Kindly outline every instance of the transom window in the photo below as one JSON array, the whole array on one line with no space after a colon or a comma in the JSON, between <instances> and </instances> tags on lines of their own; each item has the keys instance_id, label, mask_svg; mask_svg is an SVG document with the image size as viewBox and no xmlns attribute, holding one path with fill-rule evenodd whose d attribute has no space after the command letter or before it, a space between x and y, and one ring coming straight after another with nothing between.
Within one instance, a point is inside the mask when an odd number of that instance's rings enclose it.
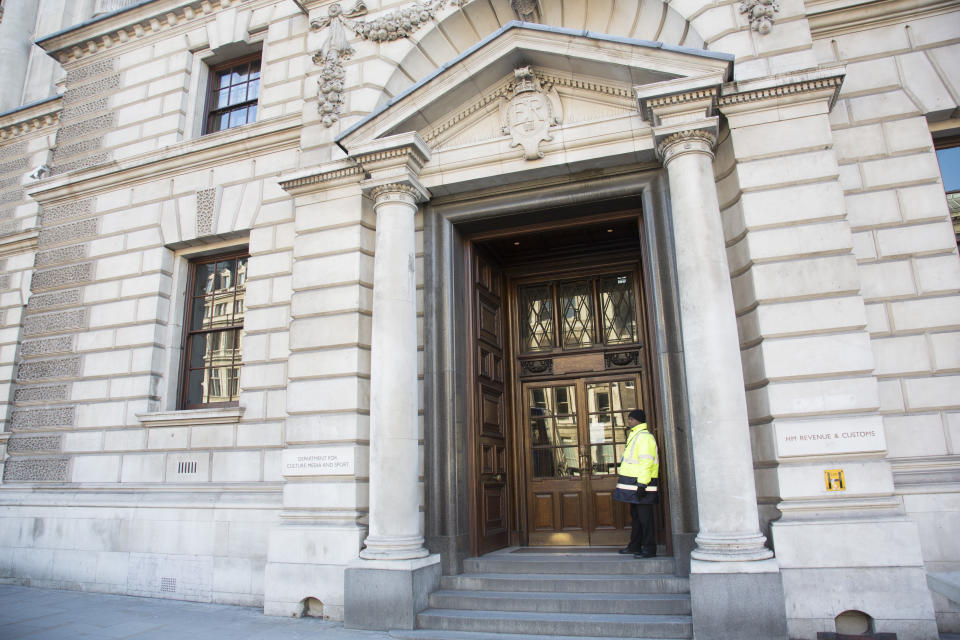
<instances>
[{"instance_id":1,"label":"transom window","mask_svg":"<svg viewBox=\"0 0 960 640\"><path fill-rule=\"evenodd\" d=\"M207 103L207 119L204 133L211 133L251 123L256 121L260 76L260 54L227 63L211 68L210 79L210 86Z\"/></svg>"},{"instance_id":2,"label":"transom window","mask_svg":"<svg viewBox=\"0 0 960 640\"><path fill-rule=\"evenodd\" d=\"M519 287L519 298L520 351L525 353L586 348L601 344L609 346L635 343L639 340L636 316L636 299L632 274L614 274L594 278L532 284Z\"/></svg>"},{"instance_id":3,"label":"transom window","mask_svg":"<svg viewBox=\"0 0 960 640\"><path fill-rule=\"evenodd\" d=\"M243 253L206 258L192 262L187 304L186 333L181 404L184 409L235 404L238 398L246 274L248 256Z\"/></svg>"}]
</instances>

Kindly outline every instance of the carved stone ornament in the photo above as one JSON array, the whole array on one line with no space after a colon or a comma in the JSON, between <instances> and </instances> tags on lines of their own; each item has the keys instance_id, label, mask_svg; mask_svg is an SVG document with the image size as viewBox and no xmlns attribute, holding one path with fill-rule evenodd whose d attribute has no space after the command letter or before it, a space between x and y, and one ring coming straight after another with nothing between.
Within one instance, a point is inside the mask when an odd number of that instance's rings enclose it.
<instances>
[{"instance_id":1,"label":"carved stone ornament","mask_svg":"<svg viewBox=\"0 0 960 640\"><path fill-rule=\"evenodd\" d=\"M368 14L363 0L359 0L348 10L343 10L339 3L329 4L327 16L311 21L311 29L318 31L329 28L329 33L320 50L312 58L314 63L322 66L318 87L318 109L322 116L321 121L328 128L339 120L343 102L344 82L345 73L342 64L354 53L347 36L346 29L350 28L359 38L376 42L386 42L408 37L425 23L433 19L438 11L446 5L461 7L465 0L431 0L427 2L416 2L405 7L393 10L371 21L363 21L354 19Z\"/></svg>"},{"instance_id":2,"label":"carved stone ornament","mask_svg":"<svg viewBox=\"0 0 960 640\"><path fill-rule=\"evenodd\" d=\"M629 366L633 366L638 364L639 356L639 351L630 351L628 352L618 352L605 354L605 367L606 369Z\"/></svg>"},{"instance_id":3,"label":"carved stone ornament","mask_svg":"<svg viewBox=\"0 0 960 640\"><path fill-rule=\"evenodd\" d=\"M548 130L550 126L560 124L563 116L559 96L552 85L545 91L540 82L530 66L515 68L515 79L512 89L513 97L509 100L502 96L500 103L500 118L503 133L511 135L512 139L511 146L523 146L525 160L534 160L544 157L539 148L540 142L553 140Z\"/></svg>"},{"instance_id":4,"label":"carved stone ornament","mask_svg":"<svg viewBox=\"0 0 960 640\"><path fill-rule=\"evenodd\" d=\"M540 23L542 19L539 0L511 0L511 7L520 20L526 22Z\"/></svg>"},{"instance_id":5,"label":"carved stone ornament","mask_svg":"<svg viewBox=\"0 0 960 640\"><path fill-rule=\"evenodd\" d=\"M324 125L329 127L339 120L343 100L344 80L345 73L342 63L354 53L350 46L344 25L345 20L366 14L367 9L361 0L345 13L337 2L328 7L328 15L322 19L311 21L311 29L319 30L329 27L329 32L320 51L313 56L313 62L321 66L321 72L318 81L318 109L321 115L321 120Z\"/></svg>"},{"instance_id":6,"label":"carved stone ornament","mask_svg":"<svg viewBox=\"0 0 960 640\"><path fill-rule=\"evenodd\" d=\"M552 374L553 370L553 363L552 359L539 359L535 360L525 360L521 362L521 375L531 375Z\"/></svg>"},{"instance_id":7,"label":"carved stone ornament","mask_svg":"<svg viewBox=\"0 0 960 640\"><path fill-rule=\"evenodd\" d=\"M776 13L781 9L778 0L743 0L739 8L740 12L746 14L750 23L751 29L757 31L761 34L768 34L772 29Z\"/></svg>"}]
</instances>

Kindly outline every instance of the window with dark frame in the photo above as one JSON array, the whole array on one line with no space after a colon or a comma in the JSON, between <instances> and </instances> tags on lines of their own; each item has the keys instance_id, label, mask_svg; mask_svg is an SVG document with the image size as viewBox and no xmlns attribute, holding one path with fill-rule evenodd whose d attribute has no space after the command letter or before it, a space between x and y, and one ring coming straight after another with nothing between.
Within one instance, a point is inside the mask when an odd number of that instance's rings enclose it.
<instances>
[{"instance_id":1,"label":"window with dark frame","mask_svg":"<svg viewBox=\"0 0 960 640\"><path fill-rule=\"evenodd\" d=\"M245 251L203 258L191 262L187 298L180 406L185 409L235 405L238 399L241 358L245 287L248 255Z\"/></svg>"},{"instance_id":2,"label":"window with dark frame","mask_svg":"<svg viewBox=\"0 0 960 640\"><path fill-rule=\"evenodd\" d=\"M259 54L211 67L204 134L212 133L254 122L256 121L259 91L261 59Z\"/></svg>"},{"instance_id":3,"label":"window with dark frame","mask_svg":"<svg viewBox=\"0 0 960 640\"><path fill-rule=\"evenodd\" d=\"M935 147L952 223L957 243L960 247L960 136L954 136L946 139L935 140Z\"/></svg>"}]
</instances>

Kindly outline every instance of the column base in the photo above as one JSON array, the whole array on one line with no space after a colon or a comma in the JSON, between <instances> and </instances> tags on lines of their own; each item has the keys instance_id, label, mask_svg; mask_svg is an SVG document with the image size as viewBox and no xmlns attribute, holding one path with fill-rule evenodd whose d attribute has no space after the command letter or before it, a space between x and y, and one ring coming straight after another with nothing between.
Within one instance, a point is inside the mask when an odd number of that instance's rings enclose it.
<instances>
[{"instance_id":1,"label":"column base","mask_svg":"<svg viewBox=\"0 0 960 640\"><path fill-rule=\"evenodd\" d=\"M773 551L765 546L766 537L761 534L743 536L711 536L697 535L696 540L697 548L691 552L691 559L696 560L718 562L748 562L766 560L773 557Z\"/></svg>"},{"instance_id":2,"label":"column base","mask_svg":"<svg viewBox=\"0 0 960 640\"><path fill-rule=\"evenodd\" d=\"M344 577L345 600L344 628L386 631L392 629L414 629L416 625L416 614L426 608L429 594L438 588L441 574L440 555L434 554L422 559L385 561L373 560L357 560L347 567Z\"/></svg>"},{"instance_id":3,"label":"column base","mask_svg":"<svg viewBox=\"0 0 960 640\"><path fill-rule=\"evenodd\" d=\"M359 554L361 558L368 560L407 560L427 557L430 553L424 546L424 538L420 536L405 537L395 536L369 536L364 540L365 548Z\"/></svg>"},{"instance_id":4,"label":"column base","mask_svg":"<svg viewBox=\"0 0 960 640\"><path fill-rule=\"evenodd\" d=\"M774 559L751 562L705 562L694 559L691 563L690 586L694 636L698 640L742 640L747 629L751 640L786 640L787 628L783 586L778 564Z\"/></svg>"}]
</instances>

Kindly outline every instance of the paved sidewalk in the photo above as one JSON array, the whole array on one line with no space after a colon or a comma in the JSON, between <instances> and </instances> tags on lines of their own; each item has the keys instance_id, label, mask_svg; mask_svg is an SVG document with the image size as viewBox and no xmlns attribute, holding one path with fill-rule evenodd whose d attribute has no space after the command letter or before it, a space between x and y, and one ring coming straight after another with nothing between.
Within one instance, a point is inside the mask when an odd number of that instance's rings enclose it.
<instances>
[{"instance_id":1,"label":"paved sidewalk","mask_svg":"<svg viewBox=\"0 0 960 640\"><path fill-rule=\"evenodd\" d=\"M390 638L386 633L345 630L341 624L312 618L285 618L264 616L261 610L253 608L148 598L0 585L0 640L111 640L124 639L147 640L302 640L384 640Z\"/></svg>"}]
</instances>

